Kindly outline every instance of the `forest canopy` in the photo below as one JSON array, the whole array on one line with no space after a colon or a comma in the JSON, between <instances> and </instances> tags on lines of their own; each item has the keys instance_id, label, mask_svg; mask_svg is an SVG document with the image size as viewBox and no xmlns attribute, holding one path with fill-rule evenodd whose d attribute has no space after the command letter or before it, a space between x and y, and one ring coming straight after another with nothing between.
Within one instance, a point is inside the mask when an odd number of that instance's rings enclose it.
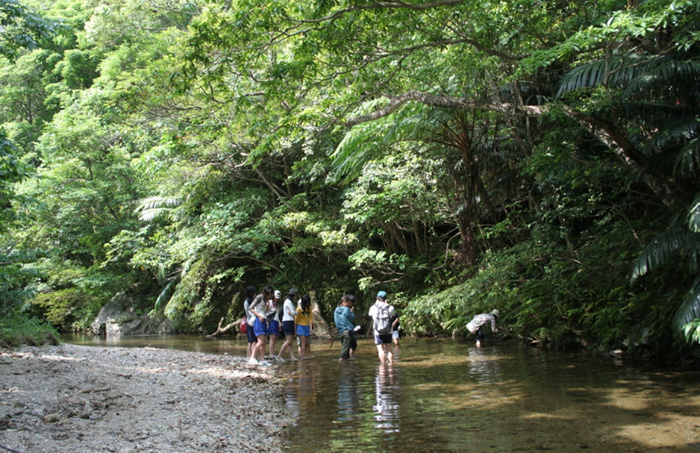
<instances>
[{"instance_id":1,"label":"forest canopy","mask_svg":"<svg viewBox=\"0 0 700 453\"><path fill-rule=\"evenodd\" d=\"M692 356L700 342L700 87L700 2L688 0L545 2L530 0L342 1L270 0L0 0L0 308L4 316L36 317L63 331L87 328L101 308L118 294L128 294L139 312L168 316L180 332L212 331L222 317L232 321L241 314L243 289L251 284L313 293L323 312L330 313L343 293L353 291L365 312L379 289L388 291L409 334L465 336L464 324L474 314L499 308L506 336L553 347L617 348L643 357Z\"/></svg>"}]
</instances>

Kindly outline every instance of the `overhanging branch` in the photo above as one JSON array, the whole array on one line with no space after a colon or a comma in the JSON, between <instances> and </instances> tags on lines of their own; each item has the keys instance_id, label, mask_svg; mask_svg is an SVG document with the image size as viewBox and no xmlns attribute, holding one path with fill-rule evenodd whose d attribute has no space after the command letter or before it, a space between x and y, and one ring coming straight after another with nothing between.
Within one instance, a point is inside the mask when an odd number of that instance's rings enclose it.
<instances>
[{"instance_id":1,"label":"overhanging branch","mask_svg":"<svg viewBox=\"0 0 700 453\"><path fill-rule=\"evenodd\" d=\"M344 126L349 127L379 119L389 115L395 111L404 104L410 101L415 101L427 105L440 108L447 108L481 110L492 111L528 116L540 116L544 110L543 106L519 105L511 103L494 103L470 100L465 98L446 96L441 96L420 92L406 92L398 96L388 98L389 100L388 104L382 108L370 113L350 118L343 123Z\"/></svg>"}]
</instances>

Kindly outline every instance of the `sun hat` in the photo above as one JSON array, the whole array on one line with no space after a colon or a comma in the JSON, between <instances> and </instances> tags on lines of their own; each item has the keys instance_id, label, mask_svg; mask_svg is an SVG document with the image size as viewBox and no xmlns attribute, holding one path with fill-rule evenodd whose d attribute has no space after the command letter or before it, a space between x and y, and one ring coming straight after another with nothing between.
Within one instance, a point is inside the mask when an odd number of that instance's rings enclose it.
<instances>
[{"instance_id":1,"label":"sun hat","mask_svg":"<svg viewBox=\"0 0 700 453\"><path fill-rule=\"evenodd\" d=\"M277 298L281 298L282 295L280 290L275 290L274 293L274 297Z\"/></svg>"},{"instance_id":2,"label":"sun hat","mask_svg":"<svg viewBox=\"0 0 700 453\"><path fill-rule=\"evenodd\" d=\"M499 310L495 309L490 313L494 316L497 317L498 317L500 313L499 314Z\"/></svg>"},{"instance_id":3,"label":"sun hat","mask_svg":"<svg viewBox=\"0 0 700 453\"><path fill-rule=\"evenodd\" d=\"M377 294L377 298L381 300L385 300L387 296L387 293L384 291L379 291Z\"/></svg>"},{"instance_id":4,"label":"sun hat","mask_svg":"<svg viewBox=\"0 0 700 453\"><path fill-rule=\"evenodd\" d=\"M289 290L288 294L293 296L298 295L298 290L295 288L293 288Z\"/></svg>"}]
</instances>

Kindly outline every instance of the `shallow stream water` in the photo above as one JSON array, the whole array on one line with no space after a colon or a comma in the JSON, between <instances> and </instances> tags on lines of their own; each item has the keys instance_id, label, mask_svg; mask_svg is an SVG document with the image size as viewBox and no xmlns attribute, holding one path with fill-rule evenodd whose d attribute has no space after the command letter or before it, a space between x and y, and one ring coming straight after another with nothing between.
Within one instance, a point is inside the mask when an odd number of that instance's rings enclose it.
<instances>
[{"instance_id":1,"label":"shallow stream water","mask_svg":"<svg viewBox=\"0 0 700 453\"><path fill-rule=\"evenodd\" d=\"M338 342L314 340L311 359L275 365L275 372L287 382L285 405L298 411L297 425L292 429L286 447L288 451L392 451L443 452L587 451L604 452L633 451L677 451L700 452L700 372L676 370L628 363L583 352L572 353L545 351L512 343L487 343L479 350L471 343L447 339L420 339L404 338L393 366L379 366L375 347L370 340L360 340L356 358L343 363L337 361L340 346ZM65 337L69 343L105 346L171 348L217 354L245 355L246 343L241 339L212 339L180 335L136 337Z\"/></svg>"}]
</instances>

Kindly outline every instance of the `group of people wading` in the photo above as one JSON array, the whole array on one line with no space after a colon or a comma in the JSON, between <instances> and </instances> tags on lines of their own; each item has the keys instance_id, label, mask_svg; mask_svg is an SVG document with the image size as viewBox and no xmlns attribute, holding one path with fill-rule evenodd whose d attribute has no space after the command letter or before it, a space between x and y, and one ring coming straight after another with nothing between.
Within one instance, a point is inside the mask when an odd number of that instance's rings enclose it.
<instances>
[{"instance_id":1,"label":"group of people wading","mask_svg":"<svg viewBox=\"0 0 700 453\"><path fill-rule=\"evenodd\" d=\"M271 365L265 358L269 338L269 359L284 362L284 354L288 351L290 360L298 360L294 353L293 343L295 336L298 340L297 352L300 358L306 358L310 352L310 338L314 328L311 298L307 293L299 298L298 289L291 288L282 302L282 293L268 285L258 295L256 286L247 287L244 305L245 315L244 321L248 344L247 354L248 364L266 366ZM379 291L368 313L372 321L372 331L381 364L393 364L393 346L399 347L400 323L394 307L387 302L387 292ZM342 296L334 313L334 321L341 343L340 362L353 358L357 345L357 333L362 326L356 324L354 311L355 297L351 293ZM497 309L491 312L477 315L466 326L471 333L476 334L476 345L480 348L484 337L482 326L490 322L493 333L497 331L496 320L499 314ZM275 346L280 334L284 335L284 341L276 355Z\"/></svg>"},{"instance_id":2,"label":"group of people wading","mask_svg":"<svg viewBox=\"0 0 700 453\"><path fill-rule=\"evenodd\" d=\"M288 351L290 360L297 360L292 345L295 335L299 338L298 353L302 359L307 356L310 349L309 338L312 334L313 324L313 318L310 295L306 294L299 299L298 290L291 288L283 302L281 291L275 290L270 286L264 287L261 294L256 294L257 290L253 285L246 288L246 298L244 304L246 331L248 343L247 356L249 365L271 365L265 358L265 354L269 337L269 355L272 360L285 361L283 354ZM280 334L284 335L285 341L275 355L275 345Z\"/></svg>"}]
</instances>

